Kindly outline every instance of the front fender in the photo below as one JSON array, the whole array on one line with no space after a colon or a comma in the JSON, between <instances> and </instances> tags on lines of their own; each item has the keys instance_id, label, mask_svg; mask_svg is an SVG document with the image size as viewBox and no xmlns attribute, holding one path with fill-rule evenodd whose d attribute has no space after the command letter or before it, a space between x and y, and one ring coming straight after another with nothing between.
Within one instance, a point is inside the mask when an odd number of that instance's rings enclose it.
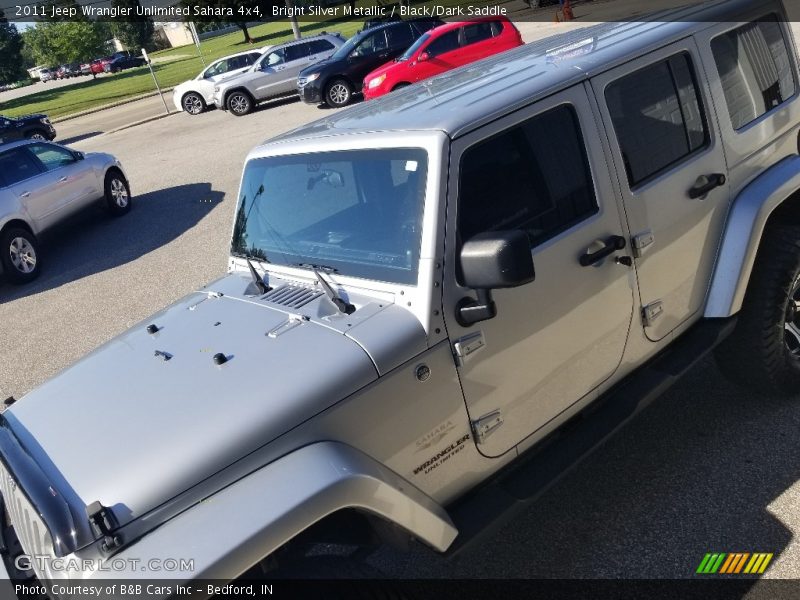
<instances>
[{"instance_id":1,"label":"front fender","mask_svg":"<svg viewBox=\"0 0 800 600\"><path fill-rule=\"evenodd\" d=\"M113 557L134 559L144 563L152 559L164 561L178 557L193 559L193 571L172 571L166 575L175 581L198 579L230 580L241 574L317 521L341 509L354 508L375 514L402 527L437 550L444 551L452 542L458 533L444 509L427 495L392 471L356 449L338 442L318 442L294 451L220 491L172 519ZM130 572L92 573L86 577L152 578L153 574L131 568Z\"/></svg>"},{"instance_id":2,"label":"front fender","mask_svg":"<svg viewBox=\"0 0 800 600\"><path fill-rule=\"evenodd\" d=\"M800 156L794 155L783 160L759 176L745 187L736 198L728 218L709 292L704 317L713 318L725 318L738 313L741 307L765 225L771 213L793 193L800 188Z\"/></svg>"}]
</instances>

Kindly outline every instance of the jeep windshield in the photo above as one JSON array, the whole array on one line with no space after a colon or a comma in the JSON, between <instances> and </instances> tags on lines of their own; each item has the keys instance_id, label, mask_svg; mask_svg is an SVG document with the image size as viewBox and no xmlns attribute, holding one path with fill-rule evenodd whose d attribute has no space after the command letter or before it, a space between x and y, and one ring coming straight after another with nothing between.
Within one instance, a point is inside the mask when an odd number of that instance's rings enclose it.
<instances>
[{"instance_id":1,"label":"jeep windshield","mask_svg":"<svg viewBox=\"0 0 800 600\"><path fill-rule=\"evenodd\" d=\"M427 155L423 149L370 149L285 156L250 160L245 168L232 241L232 254L287 265L321 265L344 275L404 284L416 284L427 162Z\"/></svg>"}]
</instances>

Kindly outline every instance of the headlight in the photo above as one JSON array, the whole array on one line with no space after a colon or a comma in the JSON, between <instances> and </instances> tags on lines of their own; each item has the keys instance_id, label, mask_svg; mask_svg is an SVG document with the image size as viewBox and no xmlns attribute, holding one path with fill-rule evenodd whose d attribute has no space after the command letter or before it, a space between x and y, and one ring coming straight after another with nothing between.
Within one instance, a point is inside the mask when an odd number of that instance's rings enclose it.
<instances>
[{"instance_id":1,"label":"headlight","mask_svg":"<svg viewBox=\"0 0 800 600\"><path fill-rule=\"evenodd\" d=\"M308 83L314 81L319 78L320 74L321 73L314 73L304 77L306 83Z\"/></svg>"},{"instance_id":2,"label":"headlight","mask_svg":"<svg viewBox=\"0 0 800 600\"><path fill-rule=\"evenodd\" d=\"M379 76L372 79L368 82L368 88L371 89L375 88L379 86L384 82L386 78L386 74L383 74Z\"/></svg>"},{"instance_id":3,"label":"headlight","mask_svg":"<svg viewBox=\"0 0 800 600\"><path fill-rule=\"evenodd\" d=\"M49 125L50 123L49 119L46 117L42 117L44 118L40 118L40 122L41 122L44 124Z\"/></svg>"}]
</instances>

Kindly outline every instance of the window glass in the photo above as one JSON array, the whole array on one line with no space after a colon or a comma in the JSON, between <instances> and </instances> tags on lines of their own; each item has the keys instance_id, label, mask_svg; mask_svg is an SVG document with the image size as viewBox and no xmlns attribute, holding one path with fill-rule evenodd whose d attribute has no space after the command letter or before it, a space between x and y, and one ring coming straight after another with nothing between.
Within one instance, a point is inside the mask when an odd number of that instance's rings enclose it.
<instances>
[{"instance_id":1,"label":"window glass","mask_svg":"<svg viewBox=\"0 0 800 600\"><path fill-rule=\"evenodd\" d=\"M491 21L490 24L492 31L493 38L494 37L500 35L503 29L503 24L499 21Z\"/></svg>"},{"instance_id":2,"label":"window glass","mask_svg":"<svg viewBox=\"0 0 800 600\"><path fill-rule=\"evenodd\" d=\"M464 44L466 45L476 43L493 37L493 32L491 22L481 22L463 26L464 38Z\"/></svg>"},{"instance_id":3,"label":"window glass","mask_svg":"<svg viewBox=\"0 0 800 600\"><path fill-rule=\"evenodd\" d=\"M425 51L432 57L438 56L444 53L457 49L459 46L459 31L456 29L439 36L435 39L426 47Z\"/></svg>"},{"instance_id":4,"label":"window glass","mask_svg":"<svg viewBox=\"0 0 800 600\"><path fill-rule=\"evenodd\" d=\"M320 39L308 42L310 49L311 54L327 52L333 49L333 46L328 40Z\"/></svg>"},{"instance_id":5,"label":"window glass","mask_svg":"<svg viewBox=\"0 0 800 600\"><path fill-rule=\"evenodd\" d=\"M269 53L262 63L262 68L265 68L275 66L281 64L285 62L285 48L282 48Z\"/></svg>"},{"instance_id":6,"label":"window glass","mask_svg":"<svg viewBox=\"0 0 800 600\"><path fill-rule=\"evenodd\" d=\"M245 56L245 64L249 66L255 63L261 55L261 53L251 53L246 55Z\"/></svg>"},{"instance_id":7,"label":"window glass","mask_svg":"<svg viewBox=\"0 0 800 600\"><path fill-rule=\"evenodd\" d=\"M297 60L306 57L310 55L310 51L308 43L300 43L292 45L286 48L286 62Z\"/></svg>"},{"instance_id":8,"label":"window glass","mask_svg":"<svg viewBox=\"0 0 800 600\"><path fill-rule=\"evenodd\" d=\"M414 42L398 59L398 61L404 61L408 60L415 54L417 50L425 44L431 37L430 33L425 33Z\"/></svg>"},{"instance_id":9,"label":"window glass","mask_svg":"<svg viewBox=\"0 0 800 600\"><path fill-rule=\"evenodd\" d=\"M462 157L460 169L458 222L459 234L462 243L481 232L519 229L526 231L533 246L541 243L598 211L593 182L576 113L571 106L562 105L502 132L469 148Z\"/></svg>"},{"instance_id":10,"label":"window glass","mask_svg":"<svg viewBox=\"0 0 800 600\"><path fill-rule=\"evenodd\" d=\"M209 67L204 73L204 77L208 78L224 73L229 69L227 67L228 63L228 59L223 59Z\"/></svg>"},{"instance_id":11,"label":"window glass","mask_svg":"<svg viewBox=\"0 0 800 600\"><path fill-rule=\"evenodd\" d=\"M16 149L0 154L0 170L3 174L7 185L11 185L35 176L40 174L41 170L32 157L24 148L16 148Z\"/></svg>"},{"instance_id":12,"label":"window glass","mask_svg":"<svg viewBox=\"0 0 800 600\"><path fill-rule=\"evenodd\" d=\"M414 40L413 32L411 27L407 22L402 24L396 25L387 28L386 32L388 39L389 47L394 48L405 48L411 45Z\"/></svg>"},{"instance_id":13,"label":"window glass","mask_svg":"<svg viewBox=\"0 0 800 600\"><path fill-rule=\"evenodd\" d=\"M704 112L698 93L693 72L688 54L682 53L666 60L643 68L610 84L606 90L606 99L622 154L629 182L633 186L654 175L708 144L708 131Z\"/></svg>"},{"instance_id":14,"label":"window glass","mask_svg":"<svg viewBox=\"0 0 800 600\"><path fill-rule=\"evenodd\" d=\"M427 163L426 153L420 149L386 149L328 152L250 160L245 168L232 241L232 253L260 258L266 257L274 264L294 265L301 263L327 266L345 275L403 283L416 283L419 256Z\"/></svg>"},{"instance_id":15,"label":"window glass","mask_svg":"<svg viewBox=\"0 0 800 600\"><path fill-rule=\"evenodd\" d=\"M756 22L750 23L714 38L710 44L719 74L729 113L734 129L739 129L777 106L795 93L795 84L787 45L776 16L771 15Z\"/></svg>"},{"instance_id":16,"label":"window glass","mask_svg":"<svg viewBox=\"0 0 800 600\"><path fill-rule=\"evenodd\" d=\"M387 49L387 42L385 29L380 30L366 37L355 49L351 55L357 57L364 56L368 56L382 51Z\"/></svg>"},{"instance_id":17,"label":"window glass","mask_svg":"<svg viewBox=\"0 0 800 600\"><path fill-rule=\"evenodd\" d=\"M59 147L46 144L33 144L26 147L41 161L47 171L50 171L75 162L76 160L72 153L65 149Z\"/></svg>"}]
</instances>

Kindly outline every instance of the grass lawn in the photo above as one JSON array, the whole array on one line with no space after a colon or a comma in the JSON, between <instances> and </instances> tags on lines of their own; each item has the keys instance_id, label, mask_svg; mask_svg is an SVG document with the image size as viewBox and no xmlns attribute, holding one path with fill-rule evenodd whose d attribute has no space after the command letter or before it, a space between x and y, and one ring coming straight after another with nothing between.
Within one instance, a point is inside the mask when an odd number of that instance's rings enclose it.
<instances>
[{"instance_id":1,"label":"grass lawn","mask_svg":"<svg viewBox=\"0 0 800 600\"><path fill-rule=\"evenodd\" d=\"M84 76L81 81L69 86L54 88L9 101L0 103L0 113L11 116L42 112L52 118L56 118L155 91L153 80L147 67L140 67L93 79ZM293 38L290 24L284 21L262 24L249 29L254 45L244 43L241 30L202 41L201 50L206 64L220 57L255 47L275 44ZM151 57L159 61L153 65L159 83L162 87L170 87L194 77L204 68L194 44L152 53ZM325 22L321 23L300 23L304 37L322 31L339 31L345 38L353 35L361 26L361 22Z\"/></svg>"}]
</instances>

